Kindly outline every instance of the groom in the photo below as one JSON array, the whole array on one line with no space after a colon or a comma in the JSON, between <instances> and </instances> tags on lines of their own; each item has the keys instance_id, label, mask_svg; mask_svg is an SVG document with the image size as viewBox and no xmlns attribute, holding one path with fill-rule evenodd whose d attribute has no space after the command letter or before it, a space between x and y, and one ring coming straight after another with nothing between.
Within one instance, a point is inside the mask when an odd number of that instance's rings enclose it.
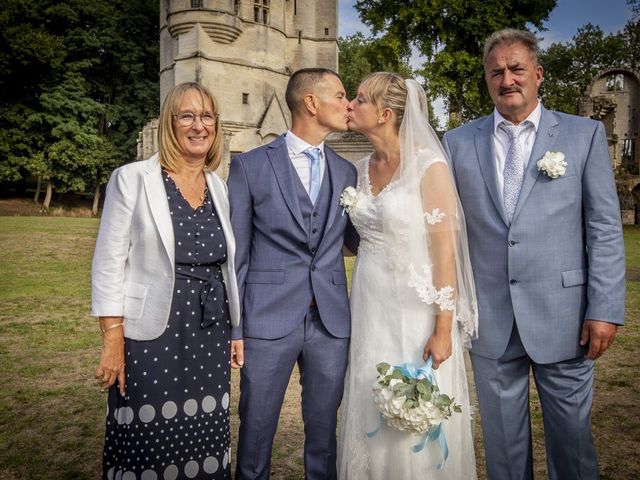
<instances>
[{"instance_id":1,"label":"groom","mask_svg":"<svg viewBox=\"0 0 640 480\"><path fill-rule=\"evenodd\" d=\"M272 446L283 399L293 367L298 364L302 389L302 412L306 435L304 449L305 479L336 479L336 418L343 391L350 331L350 317L342 252L343 243L356 252L357 236L346 215L341 215L340 196L345 187L356 185L356 168L324 144L324 139L330 132L347 130L347 99L340 77L330 69L313 68L296 71L288 82L285 99L293 117L291 130L271 143L233 158L228 179L232 223L237 245L236 264L242 309L241 325L233 331L234 364L244 365L241 371L240 422L236 479L269 479Z\"/></svg>"},{"instance_id":2,"label":"groom","mask_svg":"<svg viewBox=\"0 0 640 480\"><path fill-rule=\"evenodd\" d=\"M607 350L624 319L625 273L620 214L603 125L592 120L545 110L537 96L543 73L536 38L529 32L508 29L494 33L484 45L484 75L495 107L493 114L446 133L443 142L452 160L466 219L479 306L479 337L473 344L471 355L481 414L489 478L494 480L531 479L533 474L529 409L529 375L532 370L542 407L550 480L598 479L598 468L590 424L595 360ZM537 162L544 157L548 160L542 170Z\"/></svg>"}]
</instances>

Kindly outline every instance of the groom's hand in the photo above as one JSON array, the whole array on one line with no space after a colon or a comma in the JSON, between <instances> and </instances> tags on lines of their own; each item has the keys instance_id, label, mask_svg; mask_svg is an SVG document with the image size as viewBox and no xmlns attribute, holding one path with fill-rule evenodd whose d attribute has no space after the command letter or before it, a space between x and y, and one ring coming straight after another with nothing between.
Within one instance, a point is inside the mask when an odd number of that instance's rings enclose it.
<instances>
[{"instance_id":1,"label":"groom's hand","mask_svg":"<svg viewBox=\"0 0 640 480\"><path fill-rule=\"evenodd\" d=\"M583 324L580 339L580 345L583 346L589 344L589 348L586 357L593 360L599 358L609 347L613 343L617 330L617 324L594 320L585 320Z\"/></svg>"},{"instance_id":2,"label":"groom's hand","mask_svg":"<svg viewBox=\"0 0 640 480\"><path fill-rule=\"evenodd\" d=\"M243 367L244 363L244 355L243 340L239 339L240 340L232 340L231 345L231 367L235 369Z\"/></svg>"}]
</instances>

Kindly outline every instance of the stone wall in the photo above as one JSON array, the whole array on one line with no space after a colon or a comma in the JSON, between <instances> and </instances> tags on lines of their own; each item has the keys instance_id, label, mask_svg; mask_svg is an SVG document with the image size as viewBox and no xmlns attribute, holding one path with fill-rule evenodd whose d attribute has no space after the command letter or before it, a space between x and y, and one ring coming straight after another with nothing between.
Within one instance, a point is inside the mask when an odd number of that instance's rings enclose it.
<instances>
[{"instance_id":1,"label":"stone wall","mask_svg":"<svg viewBox=\"0 0 640 480\"><path fill-rule=\"evenodd\" d=\"M202 0L202 7L191 8L191 0L160 0L160 79L161 101L175 84L187 81L199 82L211 90L220 104L225 140L225 157L221 166L227 165L231 156L268 142L289 128L290 116L284 100L284 93L290 73L300 68L318 66L337 70L338 61L337 40L337 0L271 0L267 2L248 0ZM140 136L139 158L146 158L158 148L152 140L155 127L150 123Z\"/></svg>"},{"instance_id":2,"label":"stone wall","mask_svg":"<svg viewBox=\"0 0 640 480\"><path fill-rule=\"evenodd\" d=\"M624 68L611 68L601 72L595 76L580 101L579 108L580 115L602 121L605 128L612 164L616 174L616 181L624 223L638 223L640 219L640 196L638 192L640 185L640 76L637 72Z\"/></svg>"}]
</instances>

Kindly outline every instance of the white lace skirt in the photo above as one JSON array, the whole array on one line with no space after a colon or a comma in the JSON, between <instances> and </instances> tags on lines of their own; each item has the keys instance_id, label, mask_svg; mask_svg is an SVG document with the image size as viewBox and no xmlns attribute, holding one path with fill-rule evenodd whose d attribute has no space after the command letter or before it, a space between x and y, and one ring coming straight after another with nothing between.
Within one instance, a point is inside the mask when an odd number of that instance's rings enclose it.
<instances>
[{"instance_id":1,"label":"white lace skirt","mask_svg":"<svg viewBox=\"0 0 640 480\"><path fill-rule=\"evenodd\" d=\"M396 431L385 424L372 438L366 436L380 425L380 415L373 402L372 387L377 377L376 364L384 361L395 366L409 361L420 367L424 362L422 358L423 348L433 329L434 323L434 311L432 307L421 302L407 285L407 273L395 271L379 255L363 251L356 261L351 298L352 328L349 362L340 414L338 448L338 471L340 480L369 479L439 479L464 480L476 478L476 471L468 391L460 332L455 322L452 330L453 355L435 371L440 391L454 397L464 410L444 422L443 427L449 449L449 456L442 470L436 469L443 461L443 453L437 442L429 442L422 451L414 453L412 448L421 442L423 436Z\"/></svg>"}]
</instances>

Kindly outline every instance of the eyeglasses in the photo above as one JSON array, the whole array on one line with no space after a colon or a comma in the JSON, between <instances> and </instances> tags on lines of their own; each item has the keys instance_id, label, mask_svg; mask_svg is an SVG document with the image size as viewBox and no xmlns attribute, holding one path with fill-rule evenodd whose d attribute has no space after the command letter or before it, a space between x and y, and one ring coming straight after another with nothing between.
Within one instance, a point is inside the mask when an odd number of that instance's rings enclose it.
<instances>
[{"instance_id":1,"label":"eyeglasses","mask_svg":"<svg viewBox=\"0 0 640 480\"><path fill-rule=\"evenodd\" d=\"M206 126L212 126L216 123L218 115L214 115L211 113L204 113L201 115L197 115L191 112L184 112L174 115L173 115L181 126L187 127L191 126L195 122L196 118L200 118L201 123Z\"/></svg>"}]
</instances>

